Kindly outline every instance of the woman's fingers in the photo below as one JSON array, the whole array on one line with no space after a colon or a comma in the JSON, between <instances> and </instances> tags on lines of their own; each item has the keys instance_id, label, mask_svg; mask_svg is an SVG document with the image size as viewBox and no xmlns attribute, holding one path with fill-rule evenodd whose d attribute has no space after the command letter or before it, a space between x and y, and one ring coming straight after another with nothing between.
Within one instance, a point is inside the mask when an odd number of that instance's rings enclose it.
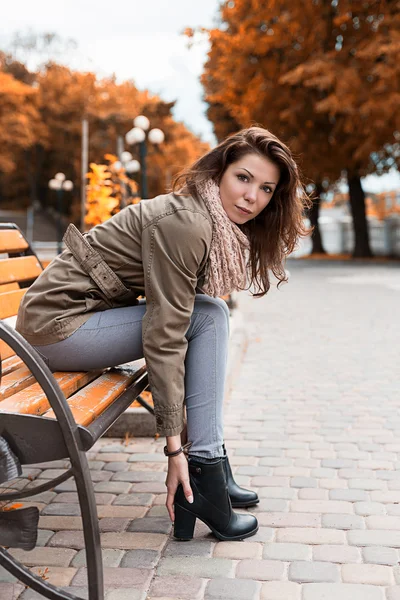
<instances>
[{"instance_id":1,"label":"woman's fingers","mask_svg":"<svg viewBox=\"0 0 400 600\"><path fill-rule=\"evenodd\" d=\"M175 519L174 510L174 500L175 492L170 489L168 489L167 499L166 502L166 506L171 520L173 523Z\"/></svg>"},{"instance_id":2,"label":"woman's fingers","mask_svg":"<svg viewBox=\"0 0 400 600\"><path fill-rule=\"evenodd\" d=\"M193 493L191 488L190 485L189 479L186 480L182 482L182 483L184 494L186 498L189 503L193 503L194 499L193 498Z\"/></svg>"}]
</instances>

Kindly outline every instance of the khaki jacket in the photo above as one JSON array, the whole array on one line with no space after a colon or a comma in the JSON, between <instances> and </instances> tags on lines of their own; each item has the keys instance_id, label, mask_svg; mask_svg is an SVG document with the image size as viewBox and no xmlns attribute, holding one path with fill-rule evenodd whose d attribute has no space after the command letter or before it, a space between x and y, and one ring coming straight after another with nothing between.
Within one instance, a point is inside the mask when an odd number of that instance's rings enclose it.
<instances>
[{"instance_id":1,"label":"khaki jacket","mask_svg":"<svg viewBox=\"0 0 400 600\"><path fill-rule=\"evenodd\" d=\"M143 321L143 345L156 415L157 431L162 435L177 435L183 430L184 376L184 363L187 347L185 335L189 327L196 291L201 291L212 237L212 223L210 215L202 199L189 196L177 196L171 193L127 207L105 222L93 228L85 237L93 249L98 252L127 289L124 294L114 298L100 289L70 250L66 250L53 260L29 289L23 299L18 314L16 329L33 345L47 345L65 339L97 311L136 304L138 295L145 295L147 308Z\"/></svg>"}]
</instances>

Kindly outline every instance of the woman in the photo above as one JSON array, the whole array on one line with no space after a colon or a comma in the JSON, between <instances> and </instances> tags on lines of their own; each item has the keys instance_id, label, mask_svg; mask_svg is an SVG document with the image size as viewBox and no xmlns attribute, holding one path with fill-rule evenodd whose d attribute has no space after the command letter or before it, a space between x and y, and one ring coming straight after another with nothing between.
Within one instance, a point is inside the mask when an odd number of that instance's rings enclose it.
<instances>
[{"instance_id":1,"label":"woman","mask_svg":"<svg viewBox=\"0 0 400 600\"><path fill-rule=\"evenodd\" d=\"M126 208L83 236L71 224L64 239L68 249L55 258L27 292L18 314L17 329L36 349L52 370L82 371L114 366L145 356L154 403L158 433L166 436L165 453L168 457L167 494L166 504L177 539L192 539L196 517L205 522L220 540L236 540L254 535L259 527L253 515L234 513L232 506L248 507L259 502L257 494L241 488L234 482L223 442L223 403L230 314L219 296L253 285L255 296L263 296L270 287L268 269L282 282L286 280L283 264L286 255L294 249L298 235L305 234L301 215L308 201L290 150L270 132L260 127L249 127L226 139L179 176L174 184L173 192ZM187 428L184 422L184 407L187 415ZM146 301L136 301L144 293Z\"/></svg>"}]
</instances>

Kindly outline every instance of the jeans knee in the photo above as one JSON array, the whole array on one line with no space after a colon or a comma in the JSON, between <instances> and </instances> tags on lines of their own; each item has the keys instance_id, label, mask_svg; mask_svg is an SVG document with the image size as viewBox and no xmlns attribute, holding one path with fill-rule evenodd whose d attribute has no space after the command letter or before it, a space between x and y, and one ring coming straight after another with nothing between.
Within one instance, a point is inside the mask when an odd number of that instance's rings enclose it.
<instances>
[{"instance_id":1,"label":"jeans knee","mask_svg":"<svg viewBox=\"0 0 400 600\"><path fill-rule=\"evenodd\" d=\"M200 301L201 305L201 312L207 314L208 317L213 320L213 321L218 328L226 329L229 330L229 309L225 301L220 298L216 298L208 296L204 296Z\"/></svg>"}]
</instances>

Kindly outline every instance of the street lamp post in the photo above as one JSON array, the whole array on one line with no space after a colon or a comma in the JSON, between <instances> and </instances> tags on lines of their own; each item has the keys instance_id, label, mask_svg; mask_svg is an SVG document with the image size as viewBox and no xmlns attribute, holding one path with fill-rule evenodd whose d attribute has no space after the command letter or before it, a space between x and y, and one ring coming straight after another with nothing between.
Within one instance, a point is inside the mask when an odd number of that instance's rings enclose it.
<instances>
[{"instance_id":1,"label":"street lamp post","mask_svg":"<svg viewBox=\"0 0 400 600\"><path fill-rule=\"evenodd\" d=\"M113 163L112 167L116 172L122 168L126 173L131 174L135 173L140 171L140 165L139 161L135 160L130 152L121 150L119 154L120 160ZM129 194L128 193L127 185L124 183L122 183L122 187L121 208L124 208L126 204L126 200Z\"/></svg>"},{"instance_id":2,"label":"street lamp post","mask_svg":"<svg viewBox=\"0 0 400 600\"><path fill-rule=\"evenodd\" d=\"M148 198L147 175L147 163L146 165L147 149L146 140L155 145L159 145L163 142L165 137L163 131L157 128L151 129L148 133L146 138L146 133L150 127L150 120L142 114L134 119L133 123L134 127L126 134L125 139L129 145L139 144L139 150L141 173L141 198Z\"/></svg>"},{"instance_id":3,"label":"street lamp post","mask_svg":"<svg viewBox=\"0 0 400 600\"><path fill-rule=\"evenodd\" d=\"M72 181L68 180L67 181L64 173L58 172L55 177L48 182L49 189L57 191L57 251L59 255L62 251L62 230L61 215L62 207L63 191L72 191L73 187Z\"/></svg>"}]
</instances>

